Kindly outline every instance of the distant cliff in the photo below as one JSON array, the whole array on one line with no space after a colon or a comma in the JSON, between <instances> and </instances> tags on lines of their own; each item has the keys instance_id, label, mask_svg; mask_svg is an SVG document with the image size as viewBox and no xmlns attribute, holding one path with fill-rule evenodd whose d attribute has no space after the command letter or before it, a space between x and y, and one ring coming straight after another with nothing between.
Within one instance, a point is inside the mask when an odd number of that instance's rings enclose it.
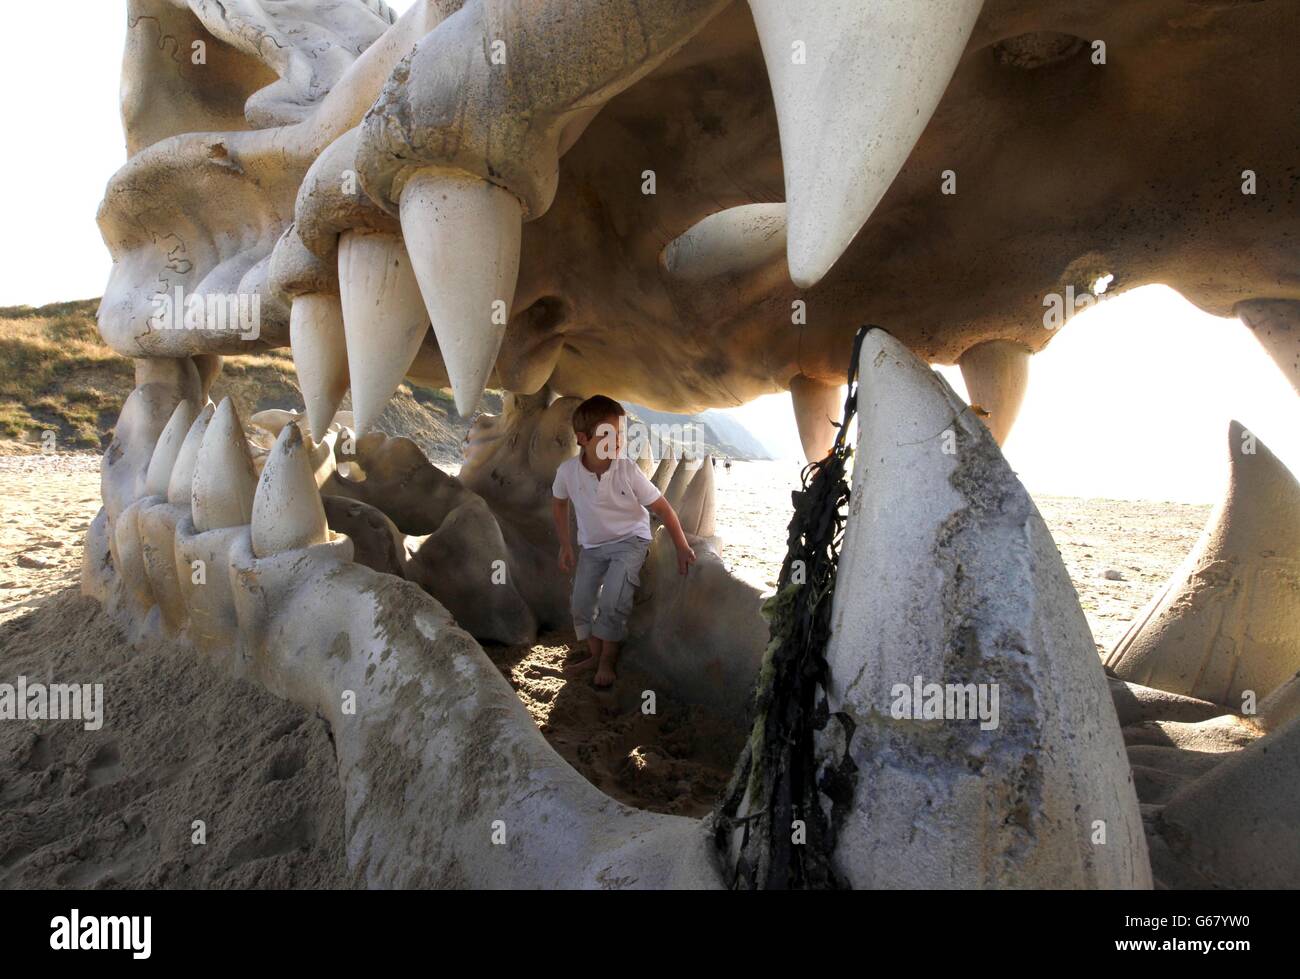
<instances>
[{"instance_id":1,"label":"distant cliff","mask_svg":"<svg viewBox=\"0 0 1300 979\"><path fill-rule=\"evenodd\" d=\"M663 412L628 403L624 406L637 419L649 424L670 425L700 424L704 427L703 440L705 451L720 458L728 457L738 460L764 460L776 458L776 454L738 421L716 410L711 410L695 415L681 415Z\"/></svg>"}]
</instances>

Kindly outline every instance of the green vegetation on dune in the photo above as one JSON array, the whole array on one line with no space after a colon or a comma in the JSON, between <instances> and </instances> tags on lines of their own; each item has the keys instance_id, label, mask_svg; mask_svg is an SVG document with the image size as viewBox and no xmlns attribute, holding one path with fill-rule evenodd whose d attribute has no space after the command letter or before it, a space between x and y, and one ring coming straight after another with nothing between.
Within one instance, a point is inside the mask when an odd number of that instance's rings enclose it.
<instances>
[{"instance_id":1,"label":"green vegetation on dune","mask_svg":"<svg viewBox=\"0 0 1300 979\"><path fill-rule=\"evenodd\" d=\"M95 325L99 300L83 300L39 306L0 307L0 455L44 450L53 431L55 446L61 450L101 450L108 445L121 407L135 385L133 363L104 344ZM436 464L461 462L462 443L471 420L458 415L450 391L401 385L378 423L387 434L410 437ZM245 421L255 412L271 408L302 410L302 400L290 351L286 348L226 358L212 393L214 400L229 396ZM711 411L696 416L672 415L632 406L634 416L650 422L702 425L704 449L718 457L763 458L769 453L737 423ZM494 414L502 411L502 392L488 390L480 403L481 410Z\"/></svg>"},{"instance_id":2,"label":"green vegetation on dune","mask_svg":"<svg viewBox=\"0 0 1300 979\"><path fill-rule=\"evenodd\" d=\"M0 308L0 439L39 443L43 432L54 431L58 445L65 448L97 448L133 384L133 365L103 345L95 325L96 300L55 304L37 309L26 307Z\"/></svg>"},{"instance_id":3,"label":"green vegetation on dune","mask_svg":"<svg viewBox=\"0 0 1300 979\"><path fill-rule=\"evenodd\" d=\"M96 327L97 300L53 304L38 308L23 306L0 309L0 439L12 440L20 450L24 444L40 446L45 432L54 431L56 445L63 449L97 450L106 446L121 406L135 385L133 363L105 346ZM292 361L287 351L227 358L213 394L232 397L243 416L266 407L301 407Z\"/></svg>"},{"instance_id":4,"label":"green vegetation on dune","mask_svg":"<svg viewBox=\"0 0 1300 979\"><path fill-rule=\"evenodd\" d=\"M23 305L11 307L0 307L0 320L40 319L45 320L68 318L81 322L89 321L92 333L98 338L94 325L100 299L88 299L62 302L39 307Z\"/></svg>"},{"instance_id":5,"label":"green vegetation on dune","mask_svg":"<svg viewBox=\"0 0 1300 979\"><path fill-rule=\"evenodd\" d=\"M97 299L39 306L0 307L0 453L42 449L44 432L53 432L58 449L99 450L107 446L120 409L135 384L133 363L105 346L96 328ZM266 408L302 409L291 353L286 349L226 358L213 391L214 398L230 396L244 419ZM435 461L459 460L461 440L468 423L457 415L449 392L403 386L381 422L388 432L410 436ZM499 410L500 398L489 395L483 406Z\"/></svg>"}]
</instances>

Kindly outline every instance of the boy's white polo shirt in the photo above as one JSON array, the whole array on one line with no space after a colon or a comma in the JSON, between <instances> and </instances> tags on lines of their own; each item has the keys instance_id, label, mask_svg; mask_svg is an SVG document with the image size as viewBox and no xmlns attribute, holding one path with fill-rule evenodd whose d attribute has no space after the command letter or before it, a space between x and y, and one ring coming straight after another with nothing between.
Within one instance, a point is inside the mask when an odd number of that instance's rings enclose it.
<instances>
[{"instance_id":1,"label":"boy's white polo shirt","mask_svg":"<svg viewBox=\"0 0 1300 979\"><path fill-rule=\"evenodd\" d=\"M600 477L583 467L580 454L561 463L557 469L553 490L553 497L572 500L577 522L579 546L587 548L634 536L647 540L651 539L649 514L645 508L662 495L632 459L624 458L614 460L608 470Z\"/></svg>"}]
</instances>

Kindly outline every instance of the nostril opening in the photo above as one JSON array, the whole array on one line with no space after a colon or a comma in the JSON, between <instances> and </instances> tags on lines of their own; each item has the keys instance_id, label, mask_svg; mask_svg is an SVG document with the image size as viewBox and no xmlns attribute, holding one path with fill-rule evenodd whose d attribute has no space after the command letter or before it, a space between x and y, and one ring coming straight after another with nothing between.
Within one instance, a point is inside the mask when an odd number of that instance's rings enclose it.
<instances>
[{"instance_id":1,"label":"nostril opening","mask_svg":"<svg viewBox=\"0 0 1300 979\"><path fill-rule=\"evenodd\" d=\"M562 298L554 296L545 296L532 303L520 316L530 330L540 333L551 333L557 331L568 316L568 305Z\"/></svg>"}]
</instances>

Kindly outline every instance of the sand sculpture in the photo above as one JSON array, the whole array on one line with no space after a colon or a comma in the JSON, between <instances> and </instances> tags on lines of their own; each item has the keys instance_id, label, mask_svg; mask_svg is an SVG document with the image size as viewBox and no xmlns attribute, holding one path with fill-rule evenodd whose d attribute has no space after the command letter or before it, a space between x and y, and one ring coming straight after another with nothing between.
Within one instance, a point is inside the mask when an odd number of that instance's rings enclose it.
<instances>
[{"instance_id":1,"label":"sand sculpture","mask_svg":"<svg viewBox=\"0 0 1300 979\"><path fill-rule=\"evenodd\" d=\"M572 0L555 6L506 0L425 0L397 19L382 1L132 0L122 94L129 161L110 182L98 220L116 262L99 317L104 339L137 369L103 465L103 505L88 538L82 584L135 636L159 637L329 719L346 799L348 859L370 886L723 887L733 878L729 826L632 809L601 794L551 749L477 641L525 642L566 614L547 507L554 467L575 448L568 420L579 398L598 391L668 410L691 411L787 390L810 459L833 441L854 332L870 320L859 363L857 462L835 608L827 705L851 734L820 742L818 763L854 773L848 791L825 803L836 827L829 865L851 887L1262 886L1300 884L1295 767L1300 763L1300 560L1295 479L1266 450L1234 459L1233 489L1186 568L1102 667L1051 536L998 448L1016 418L1033 354L1052 339L1051 298L1085 296L1107 274L1118 289L1165 281L1211 313L1239 313L1294 379L1300 296L1294 274L1294 101L1270 96L1287 85L1287 5L1142 0L1141 6L1038 0L816 0ZM742 729L768 638L759 593L728 575L714 537L712 467L665 459L653 471L701 557L687 579L673 575L671 547L655 541L628 651L665 696L704 705ZM375 430L382 408L405 377L449 389L467 417L488 385L508 391L503 413L475 420L459 477L443 475L409 441ZM207 397L224 355L291 345L304 409L244 420ZM980 689L997 685L997 714L937 722L908 691ZM975 405L963 405L926 362L960 363ZM1286 207L1243 192L1246 170Z\"/></svg>"}]
</instances>

